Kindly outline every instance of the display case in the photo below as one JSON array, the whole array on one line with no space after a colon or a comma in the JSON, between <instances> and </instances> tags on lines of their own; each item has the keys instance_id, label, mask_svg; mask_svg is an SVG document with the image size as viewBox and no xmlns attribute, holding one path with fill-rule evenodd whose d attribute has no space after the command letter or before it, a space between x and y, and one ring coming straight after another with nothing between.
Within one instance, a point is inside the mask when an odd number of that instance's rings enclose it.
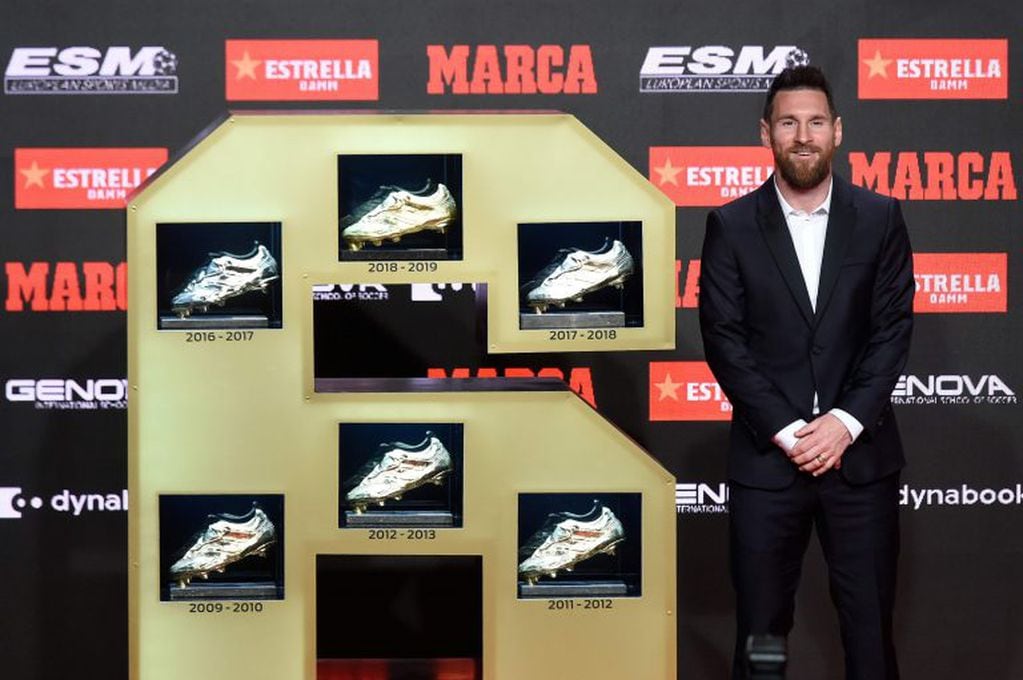
<instances>
[{"instance_id":1,"label":"display case","mask_svg":"<svg viewBox=\"0 0 1023 680\"><path fill-rule=\"evenodd\" d=\"M284 595L284 499L282 495L210 494L164 494L159 497L161 601L200 600L251 600L282 599Z\"/></svg>"},{"instance_id":2,"label":"display case","mask_svg":"<svg viewBox=\"0 0 1023 680\"><path fill-rule=\"evenodd\" d=\"M462 160L459 154L421 154L374 154L342 155L338 156L339 256L341 260L462 260Z\"/></svg>"},{"instance_id":3,"label":"display case","mask_svg":"<svg viewBox=\"0 0 1023 680\"><path fill-rule=\"evenodd\" d=\"M634 221L620 222L540 223L518 224L519 324L523 330L558 328L611 328L638 327L643 325L642 224Z\"/></svg>"},{"instance_id":4,"label":"display case","mask_svg":"<svg viewBox=\"0 0 1023 680\"><path fill-rule=\"evenodd\" d=\"M441 678L448 680L475 680L483 677L483 633L486 628L483 617L483 564L480 556L420 555L342 555L320 554L315 557L316 680L338 680L354 678Z\"/></svg>"},{"instance_id":5,"label":"display case","mask_svg":"<svg viewBox=\"0 0 1023 680\"><path fill-rule=\"evenodd\" d=\"M157 328L162 329L197 329L280 328L282 324L282 295L280 283L282 272L281 224L277 222L240 222L236 223L160 223L156 232L156 262Z\"/></svg>"},{"instance_id":6,"label":"display case","mask_svg":"<svg viewBox=\"0 0 1023 680\"><path fill-rule=\"evenodd\" d=\"M638 596L642 594L641 560L642 550L641 496L637 493L527 493L519 495L518 596L524 598Z\"/></svg>"},{"instance_id":7,"label":"display case","mask_svg":"<svg viewBox=\"0 0 1023 680\"><path fill-rule=\"evenodd\" d=\"M460 527L462 523L463 491L463 426L459 423L344 423L339 426L339 527Z\"/></svg>"}]
</instances>

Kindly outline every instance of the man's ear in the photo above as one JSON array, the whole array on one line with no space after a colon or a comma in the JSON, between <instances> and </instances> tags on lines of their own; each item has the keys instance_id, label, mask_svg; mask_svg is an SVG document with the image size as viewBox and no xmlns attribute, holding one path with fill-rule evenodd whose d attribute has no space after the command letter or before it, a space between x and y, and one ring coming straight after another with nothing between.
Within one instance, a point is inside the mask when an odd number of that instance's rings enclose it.
<instances>
[{"instance_id":1,"label":"man's ear","mask_svg":"<svg viewBox=\"0 0 1023 680\"><path fill-rule=\"evenodd\" d=\"M759 123L761 144L765 147L771 148L770 127L768 121L761 119Z\"/></svg>"},{"instance_id":2,"label":"man's ear","mask_svg":"<svg viewBox=\"0 0 1023 680\"><path fill-rule=\"evenodd\" d=\"M841 144L843 135L842 128L842 121L841 117L837 117L834 124L834 143L835 147L839 147Z\"/></svg>"}]
</instances>

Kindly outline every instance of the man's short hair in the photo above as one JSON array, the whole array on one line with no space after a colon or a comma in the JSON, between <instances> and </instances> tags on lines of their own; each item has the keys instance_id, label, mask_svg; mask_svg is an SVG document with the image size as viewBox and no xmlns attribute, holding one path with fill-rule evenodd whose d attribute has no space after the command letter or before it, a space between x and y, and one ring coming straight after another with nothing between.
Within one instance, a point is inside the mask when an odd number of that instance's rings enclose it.
<instances>
[{"instance_id":1,"label":"man's short hair","mask_svg":"<svg viewBox=\"0 0 1023 680\"><path fill-rule=\"evenodd\" d=\"M770 122L775 96L779 91L808 89L821 91L825 94L830 112L833 119L837 117L837 112L829 84L820 68L813 66L797 66L787 68L777 75L771 84L767 94L763 112L763 120Z\"/></svg>"}]
</instances>

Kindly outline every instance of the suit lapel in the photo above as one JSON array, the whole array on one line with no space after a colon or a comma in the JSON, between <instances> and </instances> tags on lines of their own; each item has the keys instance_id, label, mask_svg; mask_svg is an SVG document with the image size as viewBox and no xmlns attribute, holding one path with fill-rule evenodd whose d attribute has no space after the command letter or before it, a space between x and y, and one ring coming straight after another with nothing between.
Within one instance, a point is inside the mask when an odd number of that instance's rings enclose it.
<instances>
[{"instance_id":1,"label":"suit lapel","mask_svg":"<svg viewBox=\"0 0 1023 680\"><path fill-rule=\"evenodd\" d=\"M814 314L795 250L777 197L773 179L769 179L758 189L757 204L757 221L771 254L785 281L806 323L812 326Z\"/></svg>"},{"instance_id":2,"label":"suit lapel","mask_svg":"<svg viewBox=\"0 0 1023 680\"><path fill-rule=\"evenodd\" d=\"M845 252L853 234L856 220L856 209L852 202L852 193L849 183L835 175L833 183L831 208L829 213L825 244L820 276L815 322L819 320L826 309L840 272Z\"/></svg>"}]
</instances>

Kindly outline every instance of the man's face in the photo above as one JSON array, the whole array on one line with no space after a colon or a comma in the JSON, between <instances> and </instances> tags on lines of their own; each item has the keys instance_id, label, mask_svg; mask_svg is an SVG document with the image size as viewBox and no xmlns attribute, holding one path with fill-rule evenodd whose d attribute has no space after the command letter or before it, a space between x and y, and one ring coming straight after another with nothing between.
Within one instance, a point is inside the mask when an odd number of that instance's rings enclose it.
<instances>
[{"instance_id":1,"label":"man's face","mask_svg":"<svg viewBox=\"0 0 1023 680\"><path fill-rule=\"evenodd\" d=\"M807 190L817 186L829 177L835 149L840 145L842 137L841 118L832 118L825 94L817 89L781 90L775 95L770 121L760 120L761 138L763 145L772 148L777 170L786 183L796 189Z\"/></svg>"}]
</instances>

